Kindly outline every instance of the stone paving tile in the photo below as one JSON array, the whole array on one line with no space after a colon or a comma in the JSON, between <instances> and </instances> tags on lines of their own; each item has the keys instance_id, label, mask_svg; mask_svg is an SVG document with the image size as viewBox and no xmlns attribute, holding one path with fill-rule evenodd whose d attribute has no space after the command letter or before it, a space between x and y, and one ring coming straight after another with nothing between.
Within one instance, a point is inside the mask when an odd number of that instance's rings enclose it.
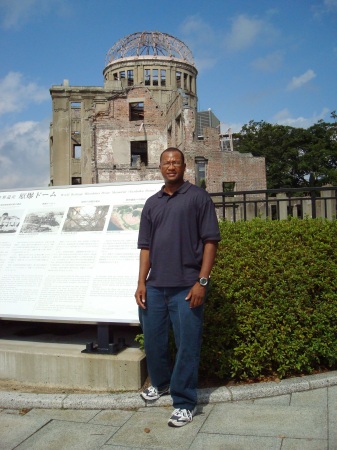
<instances>
[{"instance_id":1,"label":"stone paving tile","mask_svg":"<svg viewBox=\"0 0 337 450\"><path fill-rule=\"evenodd\" d=\"M199 433L191 446L191 450L221 450L219 449L234 450L280 450L281 448L282 439L278 438L268 437L244 436L220 435L217 434Z\"/></svg>"},{"instance_id":2,"label":"stone paving tile","mask_svg":"<svg viewBox=\"0 0 337 450\"><path fill-rule=\"evenodd\" d=\"M170 449L183 448L188 449L195 438L207 416L211 407L205 405L197 415L193 419L192 423L180 428L169 427L167 423L170 416L173 411L171 407L145 408L136 412L114 435L106 444L111 445L130 448L151 448Z\"/></svg>"},{"instance_id":3,"label":"stone paving tile","mask_svg":"<svg viewBox=\"0 0 337 450\"><path fill-rule=\"evenodd\" d=\"M333 386L328 388L328 407L329 419L330 423L332 422L335 426L337 429L337 386Z\"/></svg>"},{"instance_id":4,"label":"stone paving tile","mask_svg":"<svg viewBox=\"0 0 337 450\"><path fill-rule=\"evenodd\" d=\"M328 444L327 440L323 440L303 439L289 439L285 438L282 444L282 450L328 450Z\"/></svg>"},{"instance_id":5,"label":"stone paving tile","mask_svg":"<svg viewBox=\"0 0 337 450\"><path fill-rule=\"evenodd\" d=\"M253 400L254 405L255 404L263 404L278 405L289 406L290 404L291 398L291 394L287 394L285 395L278 396L274 397L271 397L261 398ZM239 403L242 404L242 402Z\"/></svg>"},{"instance_id":6,"label":"stone paving tile","mask_svg":"<svg viewBox=\"0 0 337 450\"><path fill-rule=\"evenodd\" d=\"M329 439L330 445L329 450L337 450L337 386L333 386L328 388L328 421L329 435Z\"/></svg>"},{"instance_id":7,"label":"stone paving tile","mask_svg":"<svg viewBox=\"0 0 337 450\"><path fill-rule=\"evenodd\" d=\"M327 435L327 413L326 409L320 408L314 408L288 407L280 405L275 405L259 404L241 406L240 404L219 404L214 406L211 412L201 430L202 432L239 435L272 436L280 436L298 438L326 439Z\"/></svg>"},{"instance_id":8,"label":"stone paving tile","mask_svg":"<svg viewBox=\"0 0 337 450\"><path fill-rule=\"evenodd\" d=\"M59 421L54 419L36 433L16 447L15 450L98 450L105 444L118 429L117 427L97 425L92 425L85 423Z\"/></svg>"},{"instance_id":9,"label":"stone paving tile","mask_svg":"<svg viewBox=\"0 0 337 450\"><path fill-rule=\"evenodd\" d=\"M7 450L15 448L24 440L29 437L46 424L48 423L48 419L40 418L30 418L23 416L11 414L7 414L1 413L0 426L0 450Z\"/></svg>"},{"instance_id":10,"label":"stone paving tile","mask_svg":"<svg viewBox=\"0 0 337 450\"><path fill-rule=\"evenodd\" d=\"M136 412L121 410L113 410L109 411L105 410L101 411L88 422L91 424L110 425L119 427L125 424Z\"/></svg>"},{"instance_id":11,"label":"stone paving tile","mask_svg":"<svg viewBox=\"0 0 337 450\"><path fill-rule=\"evenodd\" d=\"M291 396L291 401L290 406L303 406L314 407L327 408L327 401L328 403L327 394L327 388L322 388L320 389L316 389L304 392L294 393Z\"/></svg>"},{"instance_id":12,"label":"stone paving tile","mask_svg":"<svg viewBox=\"0 0 337 450\"><path fill-rule=\"evenodd\" d=\"M329 444L328 449L331 450L337 450L337 434L336 427L337 429L337 424L336 421L333 427L329 429L329 438L328 440Z\"/></svg>"},{"instance_id":13,"label":"stone paving tile","mask_svg":"<svg viewBox=\"0 0 337 450\"><path fill-rule=\"evenodd\" d=\"M100 411L98 410L74 410L68 409L70 410L58 409L37 409L37 408L29 411L26 415L28 417L42 417L52 419L74 422L81 422L85 423L88 422L98 415Z\"/></svg>"}]
</instances>

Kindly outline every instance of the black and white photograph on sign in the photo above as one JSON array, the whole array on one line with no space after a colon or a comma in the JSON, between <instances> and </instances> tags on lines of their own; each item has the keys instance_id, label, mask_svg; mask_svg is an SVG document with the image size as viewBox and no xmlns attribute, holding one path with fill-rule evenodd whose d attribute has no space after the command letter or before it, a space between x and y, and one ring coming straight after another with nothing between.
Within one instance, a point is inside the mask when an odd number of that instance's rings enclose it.
<instances>
[{"instance_id":1,"label":"black and white photograph on sign","mask_svg":"<svg viewBox=\"0 0 337 450\"><path fill-rule=\"evenodd\" d=\"M109 222L107 230L109 231L124 230L133 230L137 231L139 228L141 214L144 204L129 205L125 205L114 206Z\"/></svg>"},{"instance_id":2,"label":"black and white photograph on sign","mask_svg":"<svg viewBox=\"0 0 337 450\"><path fill-rule=\"evenodd\" d=\"M62 220L64 215L64 210L51 210L46 211L36 211L28 213L25 218L20 233L54 233L58 232Z\"/></svg>"},{"instance_id":3,"label":"black and white photograph on sign","mask_svg":"<svg viewBox=\"0 0 337 450\"><path fill-rule=\"evenodd\" d=\"M22 211L0 211L0 233L14 233L17 231L20 224L21 217L22 213Z\"/></svg>"},{"instance_id":4,"label":"black and white photograph on sign","mask_svg":"<svg viewBox=\"0 0 337 450\"><path fill-rule=\"evenodd\" d=\"M68 211L67 216L63 228L62 232L78 232L99 231L103 231L105 225L107 214L109 209L109 205L105 205L101 206L90 206L70 207Z\"/></svg>"}]
</instances>

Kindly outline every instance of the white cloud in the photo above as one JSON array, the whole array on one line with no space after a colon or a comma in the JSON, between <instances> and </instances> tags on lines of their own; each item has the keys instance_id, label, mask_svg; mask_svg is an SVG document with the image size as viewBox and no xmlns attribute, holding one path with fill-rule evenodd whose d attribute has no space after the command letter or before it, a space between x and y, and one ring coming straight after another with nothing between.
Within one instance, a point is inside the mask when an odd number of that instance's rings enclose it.
<instances>
[{"instance_id":1,"label":"white cloud","mask_svg":"<svg viewBox=\"0 0 337 450\"><path fill-rule=\"evenodd\" d=\"M251 46L260 32L262 27L262 20L252 19L247 17L243 15L240 15L233 21L232 26L230 33L226 37L225 42L229 50L235 51L245 49Z\"/></svg>"},{"instance_id":2,"label":"white cloud","mask_svg":"<svg viewBox=\"0 0 337 450\"><path fill-rule=\"evenodd\" d=\"M287 108L285 108L277 113L273 118L272 122L277 124L289 126L297 128L307 128L317 123L320 119L325 120L330 112L329 108L323 108L319 114L314 114L310 117L304 117L300 116L295 118L291 117L291 114Z\"/></svg>"},{"instance_id":3,"label":"white cloud","mask_svg":"<svg viewBox=\"0 0 337 450\"><path fill-rule=\"evenodd\" d=\"M324 0L323 5L324 5L323 8L328 13L333 13L337 12L337 0Z\"/></svg>"},{"instance_id":4,"label":"white cloud","mask_svg":"<svg viewBox=\"0 0 337 450\"><path fill-rule=\"evenodd\" d=\"M324 0L324 5L328 11L333 12L337 12L337 0Z\"/></svg>"},{"instance_id":5,"label":"white cloud","mask_svg":"<svg viewBox=\"0 0 337 450\"><path fill-rule=\"evenodd\" d=\"M217 59L215 58L204 56L206 57L200 56L199 58L199 56L195 58L195 64L198 69L198 71L199 73L205 70L211 69L216 66L217 62Z\"/></svg>"},{"instance_id":6,"label":"white cloud","mask_svg":"<svg viewBox=\"0 0 337 450\"><path fill-rule=\"evenodd\" d=\"M200 45L204 47L209 45L213 41L215 37L214 30L210 25L197 15L193 15L186 18L180 27L182 34L189 37L194 46L197 47Z\"/></svg>"},{"instance_id":7,"label":"white cloud","mask_svg":"<svg viewBox=\"0 0 337 450\"><path fill-rule=\"evenodd\" d=\"M235 133L239 133L241 130L244 124L238 123L221 122L220 125L220 132L223 134L230 133L228 132Z\"/></svg>"},{"instance_id":8,"label":"white cloud","mask_svg":"<svg viewBox=\"0 0 337 450\"><path fill-rule=\"evenodd\" d=\"M49 178L49 119L42 122L37 122L29 121L16 123L15 125L0 130L0 189L28 188L29 187L44 187L48 186Z\"/></svg>"},{"instance_id":9,"label":"white cloud","mask_svg":"<svg viewBox=\"0 0 337 450\"><path fill-rule=\"evenodd\" d=\"M220 41L216 37L214 30L210 25L197 15L189 16L182 24L180 28L183 38L184 43L188 45L192 52L195 60L195 64L199 72L205 70L213 68L216 64L218 60L217 47L217 42Z\"/></svg>"},{"instance_id":10,"label":"white cloud","mask_svg":"<svg viewBox=\"0 0 337 450\"><path fill-rule=\"evenodd\" d=\"M0 11L2 11L2 17L1 24L2 28L7 29L17 28L37 17L42 17L51 12L60 15L64 15L68 13L68 7L66 0L0 0Z\"/></svg>"},{"instance_id":11,"label":"white cloud","mask_svg":"<svg viewBox=\"0 0 337 450\"><path fill-rule=\"evenodd\" d=\"M282 66L283 62L283 58L284 54L280 50L275 52L267 55L267 56L256 59L252 64L253 68L264 72L274 72L277 70Z\"/></svg>"},{"instance_id":12,"label":"white cloud","mask_svg":"<svg viewBox=\"0 0 337 450\"><path fill-rule=\"evenodd\" d=\"M261 19L245 16L247 15L238 15L232 22L232 26L230 32L225 37L224 45L230 51L238 51L245 50L256 44L257 39L263 36L265 37L265 42L269 40L276 35L276 30L266 21Z\"/></svg>"},{"instance_id":13,"label":"white cloud","mask_svg":"<svg viewBox=\"0 0 337 450\"><path fill-rule=\"evenodd\" d=\"M5 113L20 112L30 103L40 103L49 100L50 98L48 89L42 88L35 83L25 81L22 74L18 72L9 72L4 78L0 79L0 115L7 114Z\"/></svg>"},{"instance_id":14,"label":"white cloud","mask_svg":"<svg viewBox=\"0 0 337 450\"><path fill-rule=\"evenodd\" d=\"M337 0L323 0L323 1L312 4L311 9L314 18L320 21L325 19L328 15L335 14L337 13Z\"/></svg>"},{"instance_id":15,"label":"white cloud","mask_svg":"<svg viewBox=\"0 0 337 450\"><path fill-rule=\"evenodd\" d=\"M311 80L316 77L316 76L315 72L311 69L310 69L301 75L297 77L293 77L291 81L287 86L287 90L292 90L297 89L301 87L305 84L309 82Z\"/></svg>"}]
</instances>

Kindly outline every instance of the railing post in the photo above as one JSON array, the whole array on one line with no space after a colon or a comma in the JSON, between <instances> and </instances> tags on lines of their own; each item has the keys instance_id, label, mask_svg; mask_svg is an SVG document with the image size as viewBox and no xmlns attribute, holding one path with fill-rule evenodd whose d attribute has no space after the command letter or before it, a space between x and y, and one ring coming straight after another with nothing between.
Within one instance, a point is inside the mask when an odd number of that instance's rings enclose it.
<instances>
[{"instance_id":1,"label":"railing post","mask_svg":"<svg viewBox=\"0 0 337 450\"><path fill-rule=\"evenodd\" d=\"M335 219L336 217L336 197L335 192L337 191L329 190L325 190L321 191L321 197L324 198L324 217L329 220Z\"/></svg>"},{"instance_id":2,"label":"railing post","mask_svg":"<svg viewBox=\"0 0 337 450\"><path fill-rule=\"evenodd\" d=\"M311 216L312 218L316 218L316 192L312 190L310 193L311 201Z\"/></svg>"},{"instance_id":3,"label":"railing post","mask_svg":"<svg viewBox=\"0 0 337 450\"><path fill-rule=\"evenodd\" d=\"M265 206L266 216L266 220L269 216L269 208L268 197L268 193L266 190L265 195Z\"/></svg>"},{"instance_id":4,"label":"railing post","mask_svg":"<svg viewBox=\"0 0 337 450\"><path fill-rule=\"evenodd\" d=\"M288 218L288 202L286 201L288 198L287 194L283 193L279 193L276 195L278 208L278 219L280 220L284 220Z\"/></svg>"}]
</instances>

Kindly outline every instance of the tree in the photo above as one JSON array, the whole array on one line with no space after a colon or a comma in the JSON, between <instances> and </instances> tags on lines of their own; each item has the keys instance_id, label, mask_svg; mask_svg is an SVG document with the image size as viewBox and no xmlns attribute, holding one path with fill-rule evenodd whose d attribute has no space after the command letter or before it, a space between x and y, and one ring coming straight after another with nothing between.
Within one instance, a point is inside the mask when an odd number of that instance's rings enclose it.
<instances>
[{"instance_id":1,"label":"tree","mask_svg":"<svg viewBox=\"0 0 337 450\"><path fill-rule=\"evenodd\" d=\"M337 123L329 123L322 121L318 121L316 124L307 129L308 136L308 144L303 150L302 161L301 161L303 169L306 171L309 181L309 186L320 186L328 184L337 185ZM334 113L330 114L334 117Z\"/></svg>"},{"instance_id":2,"label":"tree","mask_svg":"<svg viewBox=\"0 0 337 450\"><path fill-rule=\"evenodd\" d=\"M275 125L262 121L258 122L252 121L242 127L241 131L234 136L235 150L242 152L249 152L256 156L265 156L266 164L267 188L273 188L292 187L321 186L325 184L337 184L337 127L336 120L337 116L334 111L331 116L336 122L328 123L321 121L307 129L293 127L281 125Z\"/></svg>"}]
</instances>

